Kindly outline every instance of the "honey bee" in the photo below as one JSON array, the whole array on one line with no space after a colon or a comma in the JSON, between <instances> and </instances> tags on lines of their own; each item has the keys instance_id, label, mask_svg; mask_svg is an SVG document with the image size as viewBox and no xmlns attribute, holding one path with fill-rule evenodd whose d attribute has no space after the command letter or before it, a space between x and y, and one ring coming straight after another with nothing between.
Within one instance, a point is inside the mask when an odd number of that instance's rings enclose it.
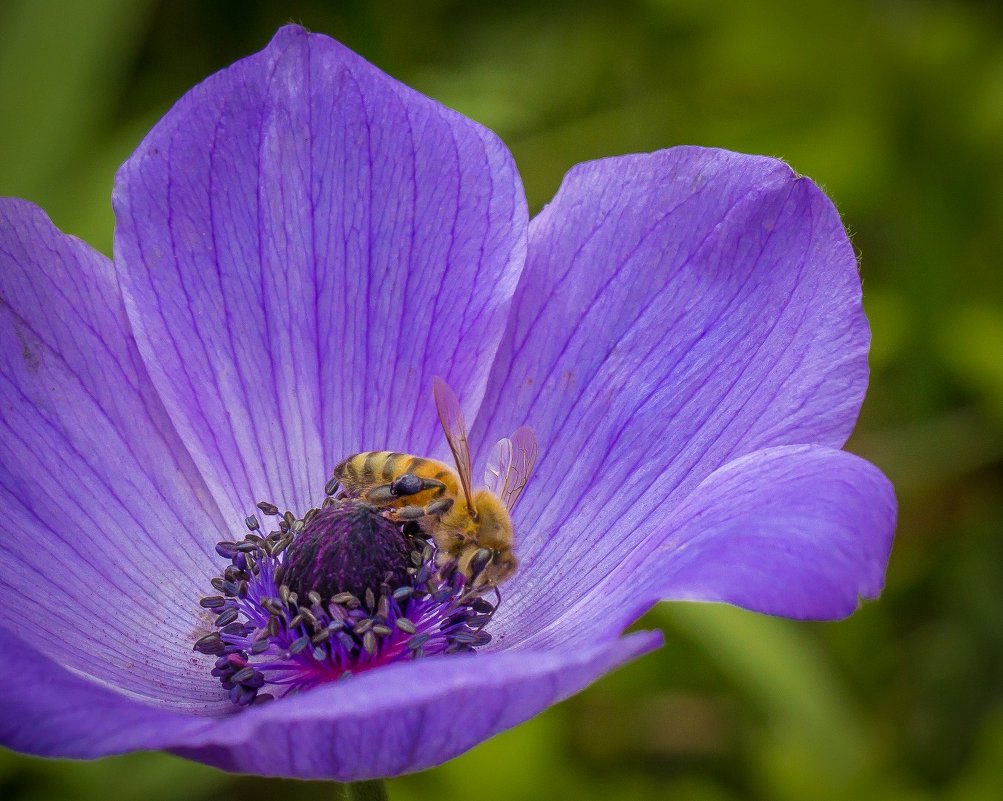
<instances>
[{"instance_id":1,"label":"honey bee","mask_svg":"<svg viewBox=\"0 0 1003 801\"><path fill-rule=\"evenodd\" d=\"M455 394L441 378L433 379L433 394L440 421L455 462L455 471L445 463L428 458L389 451L364 452L348 457L335 467L334 476L340 483L347 497L360 500L382 509L387 517L396 522L415 521L425 533L433 538L440 555L440 564L455 559L459 571L477 586L496 586L512 575L518 565L513 550L514 536L510 513L523 491L536 460L537 444L533 430L524 426L496 444L485 471L485 487L473 489L472 467L464 418Z\"/></svg>"}]
</instances>

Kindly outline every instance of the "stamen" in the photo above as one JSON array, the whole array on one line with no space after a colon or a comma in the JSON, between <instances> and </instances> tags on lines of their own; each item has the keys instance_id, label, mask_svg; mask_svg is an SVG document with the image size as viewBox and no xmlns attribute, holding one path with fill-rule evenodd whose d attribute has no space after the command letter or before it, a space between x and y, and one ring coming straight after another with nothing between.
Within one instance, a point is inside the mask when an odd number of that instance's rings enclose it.
<instances>
[{"instance_id":1,"label":"stamen","mask_svg":"<svg viewBox=\"0 0 1003 801\"><path fill-rule=\"evenodd\" d=\"M440 554L415 523L395 524L369 505L333 496L339 488L328 485L323 505L299 517L264 500L256 505L265 518L274 518L275 529L265 533L256 514L243 521L247 532L243 540L218 542L216 552L230 563L211 583L216 592L199 600L200 606L215 615L215 631L195 641L194 651L217 657L211 671L236 705L246 706L398 661L442 654L469 653L492 639L484 629L498 607L481 596L483 588L470 585L453 561Z\"/></svg>"}]
</instances>

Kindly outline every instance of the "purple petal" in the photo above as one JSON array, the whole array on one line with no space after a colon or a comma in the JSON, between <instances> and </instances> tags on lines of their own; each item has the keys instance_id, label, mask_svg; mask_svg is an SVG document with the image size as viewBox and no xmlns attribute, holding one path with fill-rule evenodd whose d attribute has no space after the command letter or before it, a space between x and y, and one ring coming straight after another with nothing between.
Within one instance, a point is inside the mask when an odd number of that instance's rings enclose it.
<instances>
[{"instance_id":1,"label":"purple petal","mask_svg":"<svg viewBox=\"0 0 1003 801\"><path fill-rule=\"evenodd\" d=\"M892 484L875 466L850 453L812 446L785 446L760 451L731 462L708 477L676 511L667 527L673 531L648 562L656 597L673 600L722 601L760 612L802 619L830 619L848 616L856 609L861 598L876 598L881 592L895 528L897 504Z\"/></svg>"},{"instance_id":2,"label":"purple petal","mask_svg":"<svg viewBox=\"0 0 1003 801\"><path fill-rule=\"evenodd\" d=\"M318 500L333 465L352 452L386 447L425 454L443 447L429 392L432 374L444 375L472 410L479 403L524 257L526 220L525 199L509 152L491 132L399 84L327 37L287 26L264 51L210 78L187 94L154 129L118 175L116 258L140 349L173 420L223 509L244 512L262 498L299 510Z\"/></svg>"},{"instance_id":3,"label":"purple petal","mask_svg":"<svg viewBox=\"0 0 1003 801\"><path fill-rule=\"evenodd\" d=\"M560 590L547 589L535 602L536 621L528 622L517 603L500 609L492 627L511 644L529 640L536 647L571 647L583 638L614 637L658 600L720 601L765 613L801 619L838 619L853 613L861 598L875 598L881 591L894 532L897 509L893 487L877 468L853 454L818 446L780 446L741 457L711 474L681 504L661 518L639 520L628 514L606 534L617 541L643 535L645 539L619 564L606 566L602 576L589 578L587 570L567 572L556 583ZM548 619L541 619L540 610L553 609Z\"/></svg>"},{"instance_id":4,"label":"purple petal","mask_svg":"<svg viewBox=\"0 0 1003 801\"><path fill-rule=\"evenodd\" d=\"M840 447L852 428L866 386L869 333L860 302L860 285L855 258L835 208L815 185L776 160L697 148L675 149L581 164L570 172L552 203L531 224L527 263L471 441L483 448L524 423L537 430L541 458L515 514L523 569L511 583L510 598L534 607L540 588L559 583L569 563L593 582L617 565L711 472L739 456L773 445L809 442Z\"/></svg>"},{"instance_id":5,"label":"purple petal","mask_svg":"<svg viewBox=\"0 0 1003 801\"><path fill-rule=\"evenodd\" d=\"M5 660L4 681L0 683L0 745L34 755L93 758L140 749L157 749L170 742L176 742L212 725L214 720L152 707L118 693L96 682L74 674L37 651L22 640L0 627L0 648Z\"/></svg>"},{"instance_id":6,"label":"purple petal","mask_svg":"<svg viewBox=\"0 0 1003 801\"><path fill-rule=\"evenodd\" d=\"M111 262L78 240L61 234L36 206L7 198L0 203L0 506L4 512L0 542L0 606L5 626L60 664L135 694L177 704L199 704L215 690L189 659L198 598L212 574L213 543L222 526L219 513L170 423L147 376L129 330Z\"/></svg>"},{"instance_id":7,"label":"purple petal","mask_svg":"<svg viewBox=\"0 0 1003 801\"><path fill-rule=\"evenodd\" d=\"M91 757L137 749L163 749L229 770L259 774L347 781L419 770L446 761L485 739L523 721L576 692L613 668L661 644L658 632L638 632L612 643L554 652L527 651L434 658L391 666L221 719L197 718L145 707L68 673L0 630L0 642L12 679L0 684L0 743L22 751L48 756Z\"/></svg>"}]
</instances>

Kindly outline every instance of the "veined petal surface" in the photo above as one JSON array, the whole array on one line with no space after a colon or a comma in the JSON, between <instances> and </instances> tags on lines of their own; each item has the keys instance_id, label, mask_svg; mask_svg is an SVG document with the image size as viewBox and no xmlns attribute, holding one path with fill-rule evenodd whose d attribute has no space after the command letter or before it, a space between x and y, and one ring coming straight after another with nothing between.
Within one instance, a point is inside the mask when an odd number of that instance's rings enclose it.
<instances>
[{"instance_id":1,"label":"veined petal surface","mask_svg":"<svg viewBox=\"0 0 1003 801\"><path fill-rule=\"evenodd\" d=\"M527 216L521 184L510 155L493 133L391 79L333 40L291 26L281 30L265 50L230 67L189 92L158 124L119 173L114 198L117 215L116 259L138 343L166 407L223 510L245 515L260 498L299 510L318 502L333 466L352 453L386 448L426 454L444 449L429 391L433 374L442 374L462 397L471 418L478 405L524 259Z\"/></svg>"},{"instance_id":2,"label":"veined petal surface","mask_svg":"<svg viewBox=\"0 0 1003 801\"><path fill-rule=\"evenodd\" d=\"M527 264L471 440L490 444L522 424L532 425L540 441L540 459L515 515L522 568L510 584L508 614L519 615L520 605L559 610L570 564L581 581L594 584L628 558L708 474L734 459L768 446L810 442L839 448L852 429L866 386L869 331L861 306L861 288L854 254L835 208L817 187L777 160L691 146L606 160L575 166L552 202L531 223ZM515 640L530 634L521 621L509 633Z\"/></svg>"},{"instance_id":3,"label":"veined petal surface","mask_svg":"<svg viewBox=\"0 0 1003 801\"><path fill-rule=\"evenodd\" d=\"M154 702L199 709L220 695L205 679L204 667L190 658L194 630L200 619L197 601L213 574L213 544L223 526L217 507L174 430L147 375L129 329L111 262L83 243L58 231L39 208L21 200L0 200L0 509L0 605L3 625L52 659L77 673Z\"/></svg>"},{"instance_id":4,"label":"veined petal surface","mask_svg":"<svg viewBox=\"0 0 1003 801\"><path fill-rule=\"evenodd\" d=\"M731 462L710 475L674 513L665 527L673 533L663 541L643 571L650 579L655 597L671 600L721 601L764 613L802 619L829 619L847 616L857 609L861 598L876 598L882 589L895 526L897 509L893 486L878 468L852 453L816 446L782 446L755 452Z\"/></svg>"},{"instance_id":5,"label":"veined petal surface","mask_svg":"<svg viewBox=\"0 0 1003 801\"><path fill-rule=\"evenodd\" d=\"M572 572L561 579L565 601L548 624L529 626L518 614L509 626L503 619L498 626L514 644L526 636L535 648L572 648L583 642L615 636L659 600L724 602L755 611L799 619L834 619L849 616L864 598L875 598L881 593L898 511L893 487L880 470L856 455L822 446L772 447L741 457L713 472L676 508L661 518L640 518L628 512L608 534L617 539L643 531L647 538L624 560L595 581Z\"/></svg>"},{"instance_id":6,"label":"veined petal surface","mask_svg":"<svg viewBox=\"0 0 1003 801\"><path fill-rule=\"evenodd\" d=\"M0 628L0 643L14 679L0 685L0 742L16 749L40 755L89 758L138 749L163 749L228 770L309 779L357 780L415 771L444 762L493 735L522 722L581 689L605 673L660 644L658 632L638 632L619 640L577 649L430 658L392 666L322 686L306 693L223 718L198 718L140 704L65 671Z\"/></svg>"}]
</instances>

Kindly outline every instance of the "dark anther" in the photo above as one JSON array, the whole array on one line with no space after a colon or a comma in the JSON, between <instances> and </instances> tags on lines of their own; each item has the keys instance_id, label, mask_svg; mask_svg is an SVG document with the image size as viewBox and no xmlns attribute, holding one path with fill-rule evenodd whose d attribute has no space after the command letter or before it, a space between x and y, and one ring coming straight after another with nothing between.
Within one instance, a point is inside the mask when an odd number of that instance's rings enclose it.
<instances>
[{"instance_id":1,"label":"dark anther","mask_svg":"<svg viewBox=\"0 0 1003 801\"><path fill-rule=\"evenodd\" d=\"M195 643L193 649L201 653L212 655L222 655L224 651L225 647L219 633L214 632L198 639Z\"/></svg>"},{"instance_id":2,"label":"dark anther","mask_svg":"<svg viewBox=\"0 0 1003 801\"><path fill-rule=\"evenodd\" d=\"M436 543L415 521L446 513L451 502L440 490L427 505L382 509L358 499L347 499L336 481L327 490L337 495L300 516L264 501L257 503L257 514L247 518L244 540L219 542L215 549L225 560L225 570L211 581L216 593L197 600L202 608L214 614L216 631L198 638L194 650L213 657L216 665L209 671L234 704L242 706L267 702L273 695L257 691L273 683L295 689L323 680L344 678L373 663L442 654L470 653L491 639L482 629L491 619L498 604L484 600L478 576L500 557L496 549L477 549L462 575L456 558L436 549ZM373 489L385 501L443 487L441 482L406 474Z\"/></svg>"},{"instance_id":3,"label":"dark anther","mask_svg":"<svg viewBox=\"0 0 1003 801\"><path fill-rule=\"evenodd\" d=\"M403 617L397 619L395 622L397 627L402 631L409 634L415 634L417 630L413 622L408 619Z\"/></svg>"},{"instance_id":4,"label":"dark anther","mask_svg":"<svg viewBox=\"0 0 1003 801\"><path fill-rule=\"evenodd\" d=\"M393 595L394 599L399 602L403 602L412 595L413 589L409 586L405 586L394 590Z\"/></svg>"},{"instance_id":5,"label":"dark anther","mask_svg":"<svg viewBox=\"0 0 1003 801\"><path fill-rule=\"evenodd\" d=\"M489 613L493 612L495 607L489 602L486 600L480 597L473 599L470 605L476 612L483 613Z\"/></svg>"},{"instance_id":6,"label":"dark anther","mask_svg":"<svg viewBox=\"0 0 1003 801\"><path fill-rule=\"evenodd\" d=\"M258 689L262 687L265 682L265 678L263 674L259 672L255 672L254 675L242 682L242 683L245 688Z\"/></svg>"},{"instance_id":7,"label":"dark anther","mask_svg":"<svg viewBox=\"0 0 1003 801\"><path fill-rule=\"evenodd\" d=\"M220 629L220 633L240 636L244 636L249 628L245 624L238 621L227 624Z\"/></svg>"},{"instance_id":8,"label":"dark anther","mask_svg":"<svg viewBox=\"0 0 1003 801\"><path fill-rule=\"evenodd\" d=\"M237 620L238 614L237 609L230 608L224 611L216 619L214 624L218 627L222 627Z\"/></svg>"},{"instance_id":9,"label":"dark anther","mask_svg":"<svg viewBox=\"0 0 1003 801\"><path fill-rule=\"evenodd\" d=\"M243 667L231 676L229 679L235 683L241 683L252 677L256 672L253 667Z\"/></svg>"},{"instance_id":10,"label":"dark anther","mask_svg":"<svg viewBox=\"0 0 1003 801\"><path fill-rule=\"evenodd\" d=\"M353 627L353 632L359 635L363 634L371 628L375 624L371 618L365 618Z\"/></svg>"},{"instance_id":11,"label":"dark anther","mask_svg":"<svg viewBox=\"0 0 1003 801\"><path fill-rule=\"evenodd\" d=\"M284 607L280 602L272 598L265 598L260 601L260 605L269 613L275 615L279 615L284 614Z\"/></svg>"}]
</instances>

